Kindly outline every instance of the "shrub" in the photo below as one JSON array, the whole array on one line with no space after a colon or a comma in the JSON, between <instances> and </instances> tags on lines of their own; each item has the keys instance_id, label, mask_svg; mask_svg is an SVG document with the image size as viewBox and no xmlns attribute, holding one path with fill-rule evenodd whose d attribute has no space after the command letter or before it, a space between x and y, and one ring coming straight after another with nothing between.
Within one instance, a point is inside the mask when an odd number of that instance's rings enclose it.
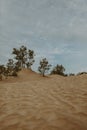
<instances>
[{"instance_id":1,"label":"shrub","mask_svg":"<svg viewBox=\"0 0 87 130\"><path fill-rule=\"evenodd\" d=\"M13 71L12 76L17 77L18 75L16 71Z\"/></svg>"},{"instance_id":2,"label":"shrub","mask_svg":"<svg viewBox=\"0 0 87 130\"><path fill-rule=\"evenodd\" d=\"M65 71L65 67L64 69L63 65L59 65L57 64L53 69L51 72L51 74L56 74L60 75L65 76L64 71Z\"/></svg>"},{"instance_id":3,"label":"shrub","mask_svg":"<svg viewBox=\"0 0 87 130\"><path fill-rule=\"evenodd\" d=\"M70 73L69 76L75 76L75 74L74 73Z\"/></svg>"},{"instance_id":4,"label":"shrub","mask_svg":"<svg viewBox=\"0 0 87 130\"><path fill-rule=\"evenodd\" d=\"M0 82L2 79L2 75L0 73Z\"/></svg>"},{"instance_id":5,"label":"shrub","mask_svg":"<svg viewBox=\"0 0 87 130\"><path fill-rule=\"evenodd\" d=\"M28 51L27 47L23 46L22 45L19 49L13 48L13 50L12 54L16 55L15 56L16 62L17 60L16 64L19 68L23 68L27 67L27 68L31 69L31 67L35 61L34 58L35 55L33 50L31 50L29 49Z\"/></svg>"},{"instance_id":6,"label":"shrub","mask_svg":"<svg viewBox=\"0 0 87 130\"><path fill-rule=\"evenodd\" d=\"M80 72L76 75L80 75L87 74L87 72Z\"/></svg>"},{"instance_id":7,"label":"shrub","mask_svg":"<svg viewBox=\"0 0 87 130\"><path fill-rule=\"evenodd\" d=\"M51 66L46 58L43 58L40 62L40 67L39 65L38 70L43 76L44 78L45 74L45 72L46 74L49 70Z\"/></svg>"}]
</instances>

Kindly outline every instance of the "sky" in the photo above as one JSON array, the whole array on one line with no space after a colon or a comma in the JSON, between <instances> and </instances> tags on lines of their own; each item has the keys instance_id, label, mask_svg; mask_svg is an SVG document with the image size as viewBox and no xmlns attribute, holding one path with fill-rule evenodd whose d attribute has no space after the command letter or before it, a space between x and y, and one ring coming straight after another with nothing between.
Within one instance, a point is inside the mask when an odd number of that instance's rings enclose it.
<instances>
[{"instance_id":1,"label":"sky","mask_svg":"<svg viewBox=\"0 0 87 130\"><path fill-rule=\"evenodd\" d=\"M62 64L65 68L67 73L77 73L83 71L87 71L87 0L0 0L0 64L2 64L6 63L9 58L13 57L11 53L13 48L18 48L22 45L24 45L29 49L30 49L34 50L36 55L35 57L36 61L33 67L34 70L37 70L38 65L40 60L41 59L46 57L48 59L49 63L53 65L54 66L57 64Z\"/></svg>"}]
</instances>

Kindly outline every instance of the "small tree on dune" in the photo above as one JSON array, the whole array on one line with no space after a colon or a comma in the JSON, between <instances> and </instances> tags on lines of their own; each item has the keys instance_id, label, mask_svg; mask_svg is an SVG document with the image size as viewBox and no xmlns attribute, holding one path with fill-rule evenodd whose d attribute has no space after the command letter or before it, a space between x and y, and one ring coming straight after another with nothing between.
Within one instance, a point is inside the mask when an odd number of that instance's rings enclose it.
<instances>
[{"instance_id":1,"label":"small tree on dune","mask_svg":"<svg viewBox=\"0 0 87 130\"><path fill-rule=\"evenodd\" d=\"M0 80L2 80L2 76L4 73L5 68L4 65L0 65Z\"/></svg>"},{"instance_id":2,"label":"small tree on dune","mask_svg":"<svg viewBox=\"0 0 87 130\"><path fill-rule=\"evenodd\" d=\"M51 72L51 74L55 74L64 75L62 76L66 75L64 73L65 69L63 65L59 65L57 64L53 69Z\"/></svg>"},{"instance_id":3,"label":"small tree on dune","mask_svg":"<svg viewBox=\"0 0 87 130\"><path fill-rule=\"evenodd\" d=\"M26 64L27 68L31 69L31 67L35 61L34 58L35 55L33 50L28 50L27 55L27 60Z\"/></svg>"},{"instance_id":4,"label":"small tree on dune","mask_svg":"<svg viewBox=\"0 0 87 130\"><path fill-rule=\"evenodd\" d=\"M14 67L14 63L13 59L8 59L7 68L9 71L10 74L14 69L15 65Z\"/></svg>"},{"instance_id":5,"label":"small tree on dune","mask_svg":"<svg viewBox=\"0 0 87 130\"><path fill-rule=\"evenodd\" d=\"M3 65L0 65L0 80L2 80L2 75L5 76L6 80L9 74L9 72L8 68Z\"/></svg>"},{"instance_id":6,"label":"small tree on dune","mask_svg":"<svg viewBox=\"0 0 87 130\"><path fill-rule=\"evenodd\" d=\"M44 78L45 74L45 73L49 71L51 66L46 58L43 58L40 62L40 67L39 65L38 70L43 76Z\"/></svg>"},{"instance_id":7,"label":"small tree on dune","mask_svg":"<svg viewBox=\"0 0 87 130\"><path fill-rule=\"evenodd\" d=\"M19 49L13 48L13 50L12 54L16 55L15 56L14 58L17 60L17 64L22 68L25 68L26 61L27 59L26 60L27 56L26 58L27 52L27 48L25 46L21 46Z\"/></svg>"},{"instance_id":8,"label":"small tree on dune","mask_svg":"<svg viewBox=\"0 0 87 130\"><path fill-rule=\"evenodd\" d=\"M3 74L5 69L4 65L0 65L0 74Z\"/></svg>"},{"instance_id":9,"label":"small tree on dune","mask_svg":"<svg viewBox=\"0 0 87 130\"><path fill-rule=\"evenodd\" d=\"M8 68L5 67L4 73L3 74L7 80L8 75L9 77L9 72Z\"/></svg>"},{"instance_id":10,"label":"small tree on dune","mask_svg":"<svg viewBox=\"0 0 87 130\"><path fill-rule=\"evenodd\" d=\"M7 74L11 76L17 76L17 73L20 69L18 65L17 67L17 65L14 61L13 59L9 59L7 64L7 68L6 68L4 73L5 73L6 76Z\"/></svg>"},{"instance_id":11,"label":"small tree on dune","mask_svg":"<svg viewBox=\"0 0 87 130\"><path fill-rule=\"evenodd\" d=\"M35 55L33 50L27 50L27 47L23 46L22 45L19 49L13 48L13 50L12 54L16 55L15 56L16 62L17 60L16 65L20 68L25 68L26 67L30 69L34 62L35 62L34 57Z\"/></svg>"}]
</instances>

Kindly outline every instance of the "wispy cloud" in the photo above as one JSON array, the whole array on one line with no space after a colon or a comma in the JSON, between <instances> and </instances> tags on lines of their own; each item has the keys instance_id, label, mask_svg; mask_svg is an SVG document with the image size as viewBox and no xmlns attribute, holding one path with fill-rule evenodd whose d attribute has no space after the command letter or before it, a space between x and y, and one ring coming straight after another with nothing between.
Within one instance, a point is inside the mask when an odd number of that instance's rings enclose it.
<instances>
[{"instance_id":1,"label":"wispy cloud","mask_svg":"<svg viewBox=\"0 0 87 130\"><path fill-rule=\"evenodd\" d=\"M86 44L87 38L87 1L85 0L36 0L38 1L32 0L0 0L0 62L5 61L7 55L8 58L9 56L10 50L14 47L18 47L23 44L34 49L37 55L37 59L39 62L39 60L42 56L48 58L52 64L57 64L57 60L58 58L60 63L61 61L65 66L69 67L68 66L72 68L72 71L76 71L77 65L79 71L82 67L86 68L87 64L86 58L87 52L87 42ZM78 67L77 63L81 64ZM70 63L66 65L67 61L68 62ZM4 55L4 52L6 52L6 55ZM82 64L84 63L85 65Z\"/></svg>"}]
</instances>

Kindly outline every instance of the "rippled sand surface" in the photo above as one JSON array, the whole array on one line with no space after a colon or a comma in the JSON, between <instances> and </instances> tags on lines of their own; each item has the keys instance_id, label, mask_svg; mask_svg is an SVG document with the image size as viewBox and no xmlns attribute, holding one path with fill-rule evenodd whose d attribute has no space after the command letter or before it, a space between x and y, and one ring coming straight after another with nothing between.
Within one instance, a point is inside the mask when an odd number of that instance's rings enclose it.
<instances>
[{"instance_id":1,"label":"rippled sand surface","mask_svg":"<svg viewBox=\"0 0 87 130\"><path fill-rule=\"evenodd\" d=\"M75 76L67 77L63 77L56 75L49 76L44 78L39 75L29 71L25 70L24 70L19 73L19 74L18 78L13 78L1 81L0 84L0 130L87 130L87 75Z\"/></svg>"}]
</instances>

